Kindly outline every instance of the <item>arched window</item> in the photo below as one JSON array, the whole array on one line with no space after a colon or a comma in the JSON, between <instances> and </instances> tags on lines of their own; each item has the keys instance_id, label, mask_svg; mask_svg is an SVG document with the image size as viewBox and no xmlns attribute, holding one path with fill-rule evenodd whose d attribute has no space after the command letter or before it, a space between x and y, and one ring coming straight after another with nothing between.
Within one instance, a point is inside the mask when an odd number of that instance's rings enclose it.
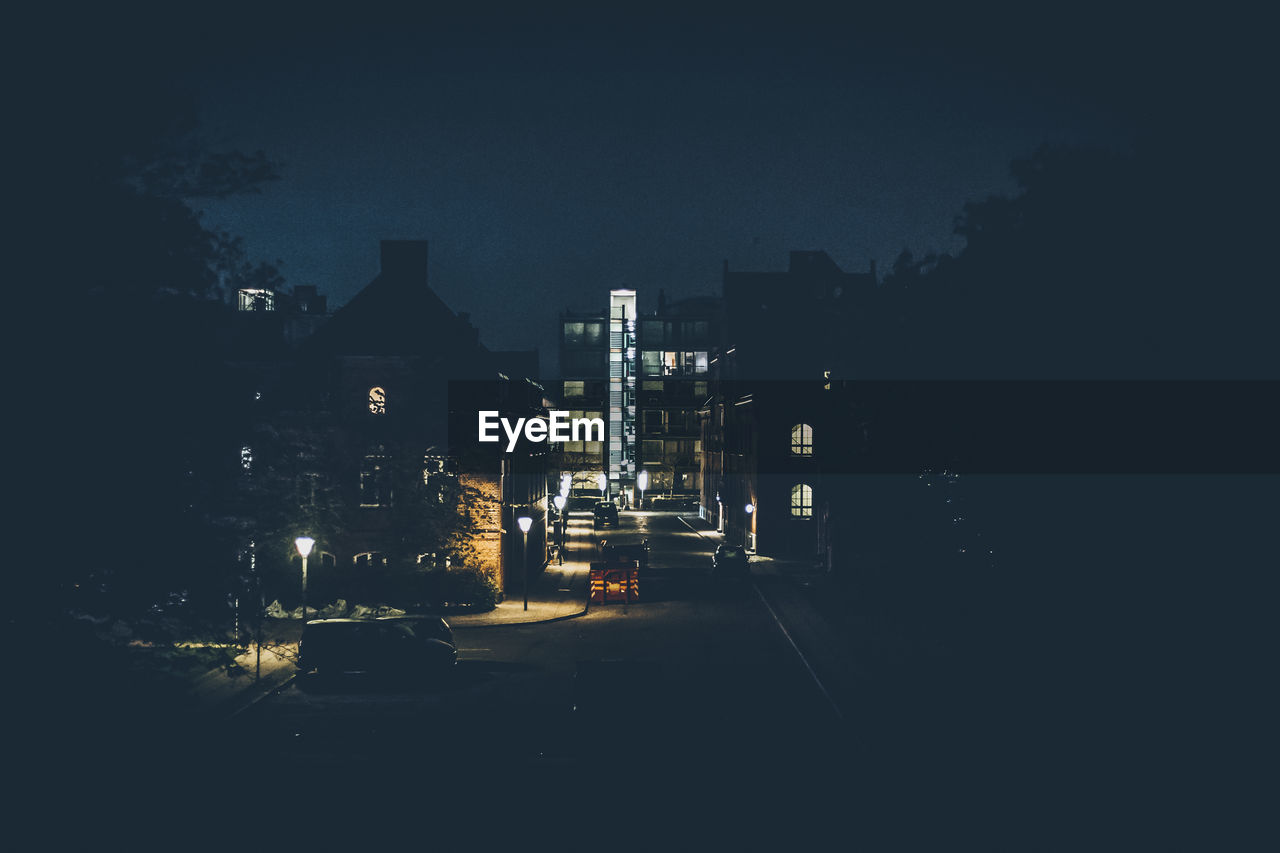
<instances>
[{"instance_id":1,"label":"arched window","mask_svg":"<svg viewBox=\"0 0 1280 853\"><path fill-rule=\"evenodd\" d=\"M380 552L364 552L353 555L353 564L359 570L381 570L386 568L387 564L387 559L385 554Z\"/></svg>"},{"instance_id":2,"label":"arched window","mask_svg":"<svg viewBox=\"0 0 1280 853\"><path fill-rule=\"evenodd\" d=\"M802 423L792 427L791 434L791 455L796 456L813 456L813 431L810 425Z\"/></svg>"},{"instance_id":3,"label":"arched window","mask_svg":"<svg viewBox=\"0 0 1280 853\"><path fill-rule=\"evenodd\" d=\"M791 491L791 517L796 518L811 518L813 514L813 489L807 484L796 484Z\"/></svg>"}]
</instances>

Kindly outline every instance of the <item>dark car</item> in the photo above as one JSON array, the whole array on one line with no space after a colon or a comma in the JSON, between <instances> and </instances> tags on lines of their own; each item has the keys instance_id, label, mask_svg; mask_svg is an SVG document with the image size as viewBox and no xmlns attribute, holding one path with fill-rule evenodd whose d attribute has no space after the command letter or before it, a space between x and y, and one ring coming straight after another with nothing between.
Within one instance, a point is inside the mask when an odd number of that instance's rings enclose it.
<instances>
[{"instance_id":1,"label":"dark car","mask_svg":"<svg viewBox=\"0 0 1280 853\"><path fill-rule=\"evenodd\" d=\"M412 677L439 674L451 670L457 660L457 650L452 640L441 639L440 618L421 620L390 618L372 620L352 619L325 619L309 621L305 626L299 647L298 670L304 674L314 671L318 677L331 678L353 675L377 677Z\"/></svg>"},{"instance_id":2,"label":"dark car","mask_svg":"<svg viewBox=\"0 0 1280 853\"><path fill-rule=\"evenodd\" d=\"M379 617L378 621L394 622L409 626L419 637L432 638L443 641L456 647L451 629L445 619L434 615L424 615L411 614L402 616L389 616Z\"/></svg>"},{"instance_id":3,"label":"dark car","mask_svg":"<svg viewBox=\"0 0 1280 853\"><path fill-rule=\"evenodd\" d=\"M599 502L593 510L594 524L595 529L607 525L611 525L617 527L619 523L619 515L617 507L614 504L606 502Z\"/></svg>"},{"instance_id":4,"label":"dark car","mask_svg":"<svg viewBox=\"0 0 1280 853\"><path fill-rule=\"evenodd\" d=\"M748 572L748 555L742 547L723 544L718 546L713 554L712 563L713 563L712 574L718 576L746 576Z\"/></svg>"},{"instance_id":5,"label":"dark car","mask_svg":"<svg viewBox=\"0 0 1280 853\"><path fill-rule=\"evenodd\" d=\"M601 549L602 560L608 564L633 561L637 562L640 568L644 569L648 567L649 544L647 538L638 543L621 545L616 545L605 543Z\"/></svg>"}]
</instances>

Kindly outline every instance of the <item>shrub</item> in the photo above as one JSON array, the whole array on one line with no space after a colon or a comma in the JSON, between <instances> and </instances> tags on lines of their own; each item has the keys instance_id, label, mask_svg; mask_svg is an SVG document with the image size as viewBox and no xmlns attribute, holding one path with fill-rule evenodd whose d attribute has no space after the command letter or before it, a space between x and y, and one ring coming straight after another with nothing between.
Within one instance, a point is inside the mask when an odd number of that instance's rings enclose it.
<instances>
[{"instance_id":1,"label":"shrub","mask_svg":"<svg viewBox=\"0 0 1280 853\"><path fill-rule=\"evenodd\" d=\"M440 598L449 605L469 607L477 611L487 611L495 608L498 600L498 590L496 584L487 576L477 570L465 569L444 572L445 583Z\"/></svg>"}]
</instances>

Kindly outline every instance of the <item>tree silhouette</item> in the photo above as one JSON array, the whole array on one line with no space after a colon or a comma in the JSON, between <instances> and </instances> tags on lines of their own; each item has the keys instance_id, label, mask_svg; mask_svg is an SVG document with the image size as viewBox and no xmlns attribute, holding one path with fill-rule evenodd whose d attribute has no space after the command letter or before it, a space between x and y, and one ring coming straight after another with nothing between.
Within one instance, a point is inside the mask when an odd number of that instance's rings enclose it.
<instances>
[{"instance_id":1,"label":"tree silhouette","mask_svg":"<svg viewBox=\"0 0 1280 853\"><path fill-rule=\"evenodd\" d=\"M276 168L263 155L212 151L198 130L195 102L185 94L140 84L85 107L83 122L102 124L92 136L81 132L65 144L78 144L54 186L74 202L66 246L40 266L33 283L45 314L59 320L44 342L57 393L46 407L47 439L55 449L31 478L50 506L73 507L70 522L100 558L61 556L44 576L53 587L72 587L107 560L119 585L132 586L138 602L226 572L209 519L217 510L217 482L236 460L236 449L228 444L239 403L237 387L225 364L222 333L230 314L227 296L245 285L278 287L284 282L274 265L250 262L241 240L205 226L191 201L256 190L276 176Z\"/></svg>"}]
</instances>

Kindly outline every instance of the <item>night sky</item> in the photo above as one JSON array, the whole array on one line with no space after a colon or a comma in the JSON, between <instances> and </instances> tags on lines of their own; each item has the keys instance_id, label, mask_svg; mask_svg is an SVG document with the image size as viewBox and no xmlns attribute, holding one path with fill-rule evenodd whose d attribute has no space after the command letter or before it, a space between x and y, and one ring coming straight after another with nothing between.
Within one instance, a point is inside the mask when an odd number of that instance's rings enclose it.
<instances>
[{"instance_id":1,"label":"night sky","mask_svg":"<svg viewBox=\"0 0 1280 853\"><path fill-rule=\"evenodd\" d=\"M824 249L848 271L865 271L873 258L883 273L904 246L918 254L960 249L951 224L965 202L1014 190L1008 163L1045 143L1081 143L1126 149L1135 142L1137 119L1111 71L1115 55L1101 34L1073 19L1049 30L991 18L862 21L826 14L795 21L746 15L731 20L687 13L667 19L622 20L494 15L493 19L385 18L370 22L297 20L207 38L171 53L178 82L197 91L205 133L218 146L264 151L282 164L282 178L258 194L199 204L209 224L241 234L253 258L279 262L289 285L314 284L341 306L377 273L380 238L430 240L432 285L454 310L471 312L485 343L495 348L541 347L545 368L555 366L556 312L599 308L611 287L636 287L644 311L655 307L659 287L671 298L719 292L722 259L737 269L782 270L791 249Z\"/></svg>"},{"instance_id":2,"label":"night sky","mask_svg":"<svg viewBox=\"0 0 1280 853\"><path fill-rule=\"evenodd\" d=\"M491 348L541 347L545 372L554 373L557 312L600 308L610 287L637 287L642 311L655 308L659 287L671 298L719 292L722 260L739 270L783 270L790 249L824 249L847 271L865 271L873 258L883 276L904 246L921 255L963 247L951 230L965 203L1016 191L1008 166L1044 143L1093 145L1128 152L1158 148L1172 188L1195 187L1187 221L1204 223L1204 233L1174 243L1223 268L1222 280L1246 283L1258 273L1248 252L1271 232L1251 208L1260 177L1273 177L1266 103L1269 61L1264 28L1239 17L1085 4L1052 8L815 6L646 8L642 13L494 6L473 13L404 4L325 12L312 7L136 10L98 8L16 29L35 46L15 93L34 107L36 134L17 136L50 164L40 181L93 152L103 122L130 129L171 105L165 88L183 92L196 102L206 150L261 150L280 164L280 178L255 195L192 202L208 224L240 235L252 260L278 261L289 285L316 285L339 307L377 274L379 239L429 239L432 286L455 311L469 311ZM51 217L62 217L61 196L51 197Z\"/></svg>"}]
</instances>

